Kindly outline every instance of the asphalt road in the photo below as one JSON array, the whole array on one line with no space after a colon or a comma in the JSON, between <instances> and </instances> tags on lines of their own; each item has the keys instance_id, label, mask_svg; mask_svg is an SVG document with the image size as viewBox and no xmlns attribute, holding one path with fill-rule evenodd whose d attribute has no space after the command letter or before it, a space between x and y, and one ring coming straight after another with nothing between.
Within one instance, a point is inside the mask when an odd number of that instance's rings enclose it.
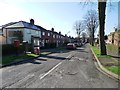
<instances>
[{"instance_id":1,"label":"asphalt road","mask_svg":"<svg viewBox=\"0 0 120 90\"><path fill-rule=\"evenodd\" d=\"M86 45L82 47L77 49L78 50L72 50L62 51L45 56L42 56L37 59L28 61L21 62L21 63L0 69L0 72L2 72L2 76L1 81L2 79L2 83L1 87L4 88L118 88L118 82L108 77L97 70L95 66L89 46L90 45Z\"/></svg>"}]
</instances>

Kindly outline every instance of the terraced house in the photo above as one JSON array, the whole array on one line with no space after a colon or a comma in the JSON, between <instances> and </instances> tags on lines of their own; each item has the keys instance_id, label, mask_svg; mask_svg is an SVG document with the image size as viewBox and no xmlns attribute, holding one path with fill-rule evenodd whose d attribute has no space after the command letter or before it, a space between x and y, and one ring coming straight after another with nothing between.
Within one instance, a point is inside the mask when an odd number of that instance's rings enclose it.
<instances>
[{"instance_id":1,"label":"terraced house","mask_svg":"<svg viewBox=\"0 0 120 90\"><path fill-rule=\"evenodd\" d=\"M34 20L32 19L31 18L30 22L20 21L16 22L12 22L2 26L2 28L0 30L0 42L3 44L13 44L15 40L19 40L21 44L24 42L29 43L27 44L32 44L33 48L37 48L39 49L41 47L58 47L62 45L67 42L71 42L71 38L72 39L74 38L68 37L66 34L65 36L60 33L62 32L57 33L59 32L54 31L54 28L50 29L52 30L47 30L44 28L38 25L36 25L34 24Z\"/></svg>"}]
</instances>

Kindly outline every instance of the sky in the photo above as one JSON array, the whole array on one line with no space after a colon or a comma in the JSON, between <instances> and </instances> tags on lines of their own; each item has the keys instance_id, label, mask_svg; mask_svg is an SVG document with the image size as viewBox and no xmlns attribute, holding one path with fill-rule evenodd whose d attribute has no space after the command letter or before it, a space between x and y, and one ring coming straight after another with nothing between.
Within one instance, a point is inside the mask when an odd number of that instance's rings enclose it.
<instances>
[{"instance_id":1,"label":"sky","mask_svg":"<svg viewBox=\"0 0 120 90\"><path fill-rule=\"evenodd\" d=\"M53 27L55 31L59 32L60 30L63 35L67 34L71 36L76 37L76 32L73 28L74 23L79 20L83 20L83 19L86 14L88 10L93 9L97 11L98 7L97 6L97 2L94 2L91 4L84 5L84 2L81 3L77 1L74 1L74 2L70 0L66 2L62 1L56 2L54 0L49 2L45 0L44 1L32 0L0 0L0 12L1 10L0 19L0 26L6 24L10 22L23 21L29 22L29 21L31 18L34 19L36 25L39 25L49 30ZM108 3L107 5L106 12L106 21L105 30L105 34L109 34L110 32L114 31L114 27L117 27L118 25L118 5L117 1L115 2L111 2L111 4ZM98 30L98 29L97 29L96 34L97 36Z\"/></svg>"}]
</instances>

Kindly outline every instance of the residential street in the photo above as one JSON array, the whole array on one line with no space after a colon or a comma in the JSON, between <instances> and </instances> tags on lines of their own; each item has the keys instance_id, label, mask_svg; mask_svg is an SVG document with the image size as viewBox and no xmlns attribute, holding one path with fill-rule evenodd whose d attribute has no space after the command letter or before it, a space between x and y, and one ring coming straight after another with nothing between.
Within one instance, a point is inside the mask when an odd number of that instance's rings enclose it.
<instances>
[{"instance_id":1,"label":"residential street","mask_svg":"<svg viewBox=\"0 0 120 90\"><path fill-rule=\"evenodd\" d=\"M25 61L18 64L7 67L0 69L0 72L2 72L2 88L118 88L118 82L113 79L110 78L98 71L94 63L92 54L90 50L90 48L88 44L84 45L86 46L81 47L76 50L72 50L56 51L58 53L53 53L46 56L40 56L38 59L34 60Z\"/></svg>"}]
</instances>

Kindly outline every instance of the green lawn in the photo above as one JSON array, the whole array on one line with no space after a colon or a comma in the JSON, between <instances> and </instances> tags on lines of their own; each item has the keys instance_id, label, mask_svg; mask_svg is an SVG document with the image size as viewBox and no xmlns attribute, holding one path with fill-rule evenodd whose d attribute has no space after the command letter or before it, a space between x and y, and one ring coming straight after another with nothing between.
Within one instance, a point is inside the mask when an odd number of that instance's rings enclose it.
<instances>
[{"instance_id":1,"label":"green lawn","mask_svg":"<svg viewBox=\"0 0 120 90\"><path fill-rule=\"evenodd\" d=\"M106 45L107 49L107 50L115 52L118 52L118 46L116 46L112 44L108 44Z\"/></svg>"},{"instance_id":2,"label":"green lawn","mask_svg":"<svg viewBox=\"0 0 120 90\"><path fill-rule=\"evenodd\" d=\"M100 55L100 52L98 47L96 46L91 46L91 47L98 58L112 58L112 56L108 55Z\"/></svg>"},{"instance_id":3,"label":"green lawn","mask_svg":"<svg viewBox=\"0 0 120 90\"><path fill-rule=\"evenodd\" d=\"M15 61L17 59L25 59L33 57L36 57L40 55L32 54L25 54L23 55L15 56L15 55L3 57L2 59L2 63L1 61L0 63L4 65L7 64L8 64Z\"/></svg>"},{"instance_id":4,"label":"green lawn","mask_svg":"<svg viewBox=\"0 0 120 90\"><path fill-rule=\"evenodd\" d=\"M112 72L116 74L120 75L120 66L106 66L106 70L107 69Z\"/></svg>"},{"instance_id":5,"label":"green lawn","mask_svg":"<svg viewBox=\"0 0 120 90\"><path fill-rule=\"evenodd\" d=\"M108 55L100 55L100 53L99 48L95 46L91 46L92 50L93 50L97 57L98 58L114 58L112 56ZM120 66L105 66L105 68L112 72L116 74L119 74L120 76ZM114 46L113 48L115 48Z\"/></svg>"}]
</instances>

